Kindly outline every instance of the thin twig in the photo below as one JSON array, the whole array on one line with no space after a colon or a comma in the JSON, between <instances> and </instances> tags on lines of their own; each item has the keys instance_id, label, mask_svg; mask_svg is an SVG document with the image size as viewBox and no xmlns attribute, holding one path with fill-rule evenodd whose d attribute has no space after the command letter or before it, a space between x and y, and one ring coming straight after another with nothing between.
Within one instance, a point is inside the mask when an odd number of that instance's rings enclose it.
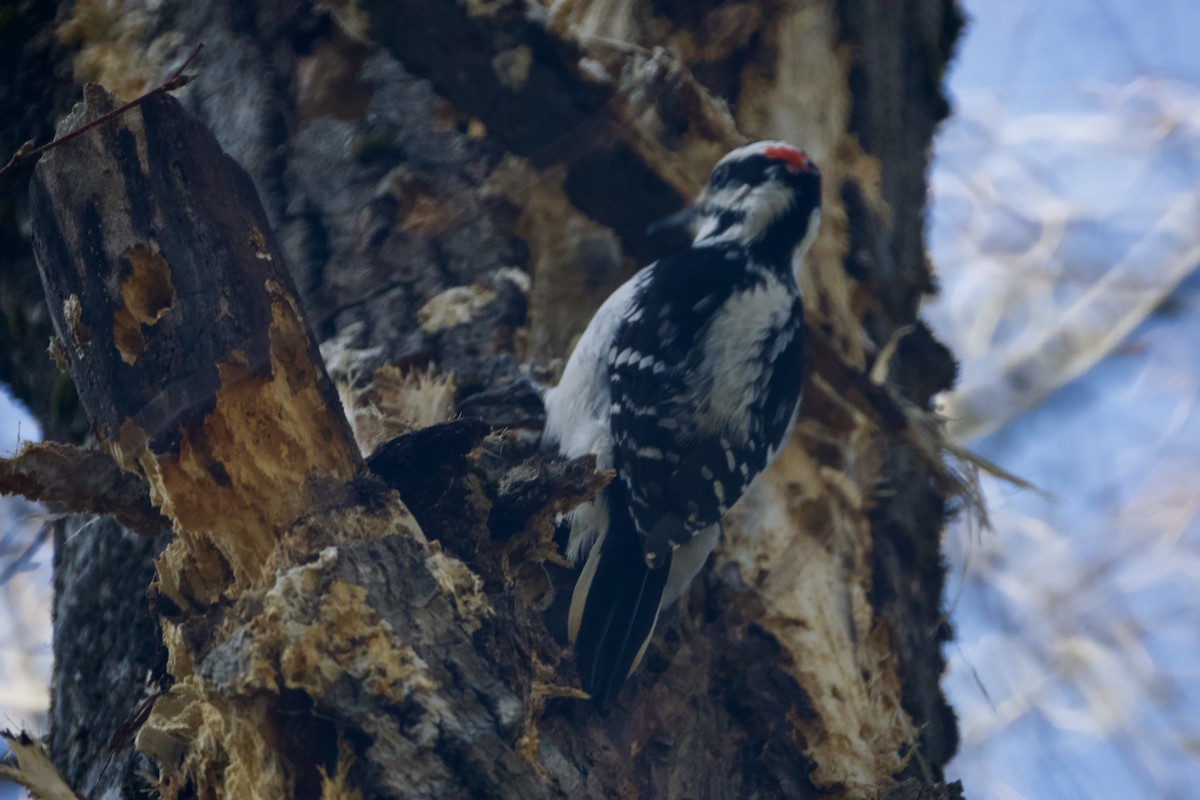
<instances>
[{"instance_id":1,"label":"thin twig","mask_svg":"<svg viewBox=\"0 0 1200 800\"><path fill-rule=\"evenodd\" d=\"M194 75L184 76L183 72L202 50L204 46L201 42L176 70L162 83L153 89L61 137L35 148L33 139L24 143L0 170L0 179L19 166L32 160L36 160L42 154L77 137L143 103L151 97L173 91L187 85L194 79Z\"/></svg>"},{"instance_id":2,"label":"thin twig","mask_svg":"<svg viewBox=\"0 0 1200 800\"><path fill-rule=\"evenodd\" d=\"M0 585L3 585L16 575L24 571L51 533L51 526L47 524L41 527L38 534L34 539L25 549L0 571Z\"/></svg>"}]
</instances>

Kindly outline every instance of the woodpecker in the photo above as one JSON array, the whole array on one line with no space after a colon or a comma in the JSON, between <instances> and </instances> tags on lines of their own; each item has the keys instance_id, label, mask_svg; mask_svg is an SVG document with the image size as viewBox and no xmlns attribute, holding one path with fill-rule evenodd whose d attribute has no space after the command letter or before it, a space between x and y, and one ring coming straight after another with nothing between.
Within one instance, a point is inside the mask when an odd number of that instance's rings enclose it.
<instances>
[{"instance_id":1,"label":"woodpecker","mask_svg":"<svg viewBox=\"0 0 1200 800\"><path fill-rule=\"evenodd\" d=\"M599 497L567 515L567 556L582 567L572 598L568 627L584 689L605 710L640 661L661 611L677 599L700 570L720 537L720 519L775 457L791 431L801 394L803 357L803 310L795 272L816 236L820 215L820 172L804 152L780 141L762 141L736 149L720 160L694 206L667 220L694 233L692 246L643 268L609 297L592 318L568 360L559 384L547 392L544 445L568 458L594 453L598 469L613 469L617 475Z\"/></svg>"}]
</instances>

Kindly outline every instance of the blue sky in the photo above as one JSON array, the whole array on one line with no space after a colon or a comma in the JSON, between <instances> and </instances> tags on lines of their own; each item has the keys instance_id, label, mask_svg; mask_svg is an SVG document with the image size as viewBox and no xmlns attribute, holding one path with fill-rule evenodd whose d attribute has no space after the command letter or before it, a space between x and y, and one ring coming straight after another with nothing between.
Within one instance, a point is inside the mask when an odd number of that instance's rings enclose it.
<instances>
[{"instance_id":1,"label":"blue sky","mask_svg":"<svg viewBox=\"0 0 1200 800\"><path fill-rule=\"evenodd\" d=\"M974 798L1196 798L1200 682L1195 658L1200 646L1200 422L1193 410L1200 392L1200 198L1200 61L1193 41L1200 26L1200 3L1108 1L1000 2L968 1L971 23L948 81L956 110L936 146L929 244L944 287L943 297L926 308L927 317L963 362L963 388L945 404L955 426L974 433L969 446L1044 490L1030 493L984 477L994 528L985 532L961 522L945 538L953 575L949 596L958 637L945 686L960 716L964 744L949 770Z\"/></svg>"}]
</instances>

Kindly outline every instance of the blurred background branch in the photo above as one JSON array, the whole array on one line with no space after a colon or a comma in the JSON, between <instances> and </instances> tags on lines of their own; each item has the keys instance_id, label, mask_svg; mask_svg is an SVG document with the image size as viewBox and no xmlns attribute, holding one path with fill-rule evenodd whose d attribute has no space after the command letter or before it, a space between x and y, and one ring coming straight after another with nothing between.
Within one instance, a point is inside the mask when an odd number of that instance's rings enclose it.
<instances>
[{"instance_id":1,"label":"blurred background branch","mask_svg":"<svg viewBox=\"0 0 1200 800\"><path fill-rule=\"evenodd\" d=\"M1045 490L1045 495L1017 491L985 474L981 478L994 530L980 534L964 522L945 539L953 579L949 592L957 637L945 686L960 717L962 745L949 771L985 798L1193 797L1200 750L1200 700L1195 667L1200 627L1200 423L1194 413L1200 378L1200 188L1200 68L1187 33L1200 23L1200 7L1176 0L1156 4L1153 15L1128 0L997 3L969 0L963 4L973 19L949 81L956 112L940 131L934 167L930 243L943 293L925 315L961 359L962 381L941 403L951 428L976 451Z\"/></svg>"}]
</instances>

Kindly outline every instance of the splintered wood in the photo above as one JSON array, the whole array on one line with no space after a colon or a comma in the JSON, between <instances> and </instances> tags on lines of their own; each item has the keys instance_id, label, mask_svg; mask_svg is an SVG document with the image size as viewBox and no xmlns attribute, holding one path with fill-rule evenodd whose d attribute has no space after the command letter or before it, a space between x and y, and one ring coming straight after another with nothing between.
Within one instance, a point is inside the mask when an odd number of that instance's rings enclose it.
<instances>
[{"instance_id":1,"label":"splintered wood","mask_svg":"<svg viewBox=\"0 0 1200 800\"><path fill-rule=\"evenodd\" d=\"M56 329L69 367L100 440L124 469L146 476L153 501L172 522L196 572L186 579L201 600L214 598L230 586L249 587L263 580L262 566L288 524L312 505L314 479L351 479L362 463L294 296L292 284L250 180L197 121L178 112L176 101L160 96L42 158L32 188L33 216L51 224L37 226L37 251ZM89 86L86 104L62 123L70 130L112 109L117 103L99 87Z\"/></svg>"}]
</instances>

